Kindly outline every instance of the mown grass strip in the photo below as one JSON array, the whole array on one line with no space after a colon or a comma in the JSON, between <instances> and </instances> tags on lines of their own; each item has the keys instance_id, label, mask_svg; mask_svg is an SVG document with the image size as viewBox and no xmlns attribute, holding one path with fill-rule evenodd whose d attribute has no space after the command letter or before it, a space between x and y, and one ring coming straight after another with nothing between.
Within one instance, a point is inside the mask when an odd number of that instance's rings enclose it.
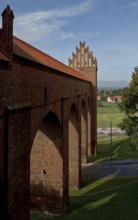
<instances>
[{"instance_id":1,"label":"mown grass strip","mask_svg":"<svg viewBox=\"0 0 138 220\"><path fill-rule=\"evenodd\" d=\"M100 126L110 126L111 121L112 119L112 126L116 126L121 123L122 120L125 116L126 115L122 112L120 110L118 106L118 104L114 103L110 103L103 101L101 103L102 107L97 107L97 125Z\"/></svg>"}]
</instances>

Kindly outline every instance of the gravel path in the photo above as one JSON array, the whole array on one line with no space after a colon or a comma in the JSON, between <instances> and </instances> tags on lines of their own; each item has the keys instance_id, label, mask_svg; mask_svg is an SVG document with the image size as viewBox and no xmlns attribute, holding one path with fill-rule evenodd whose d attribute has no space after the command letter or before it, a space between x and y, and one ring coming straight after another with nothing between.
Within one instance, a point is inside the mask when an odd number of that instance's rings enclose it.
<instances>
[{"instance_id":1,"label":"gravel path","mask_svg":"<svg viewBox=\"0 0 138 220\"><path fill-rule=\"evenodd\" d=\"M98 135L102 135L109 136L111 133L111 128L110 127L102 126L97 128L97 133ZM115 136L123 136L126 134L123 132L122 131L119 127L115 126L117 127L112 127L112 135Z\"/></svg>"}]
</instances>

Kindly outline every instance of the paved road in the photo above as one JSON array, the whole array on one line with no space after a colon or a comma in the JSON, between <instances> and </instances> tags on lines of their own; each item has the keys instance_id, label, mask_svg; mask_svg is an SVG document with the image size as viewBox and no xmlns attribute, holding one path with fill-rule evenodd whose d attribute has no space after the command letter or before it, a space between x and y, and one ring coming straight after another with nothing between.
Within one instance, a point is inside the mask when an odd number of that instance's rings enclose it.
<instances>
[{"instance_id":1,"label":"paved road","mask_svg":"<svg viewBox=\"0 0 138 220\"><path fill-rule=\"evenodd\" d=\"M138 160L129 159L127 160L115 160L111 162L111 161L104 162L95 164L91 163L86 164L82 166L82 177L85 178L89 178L93 177L97 178L108 177L121 177L134 176L138 176ZM106 127L105 126L101 127L98 127L97 130L98 135L103 135L108 136L111 134L111 130L110 127ZM122 130L118 127L112 127L112 135L115 136L120 136L125 135L125 133L121 131Z\"/></svg>"},{"instance_id":2,"label":"paved road","mask_svg":"<svg viewBox=\"0 0 138 220\"><path fill-rule=\"evenodd\" d=\"M94 163L89 163L82 166L82 178L90 178L94 177L95 178L112 177L123 177L138 176L138 160L120 160L118 161L113 161L112 163L109 161L101 163L93 164Z\"/></svg>"}]
</instances>

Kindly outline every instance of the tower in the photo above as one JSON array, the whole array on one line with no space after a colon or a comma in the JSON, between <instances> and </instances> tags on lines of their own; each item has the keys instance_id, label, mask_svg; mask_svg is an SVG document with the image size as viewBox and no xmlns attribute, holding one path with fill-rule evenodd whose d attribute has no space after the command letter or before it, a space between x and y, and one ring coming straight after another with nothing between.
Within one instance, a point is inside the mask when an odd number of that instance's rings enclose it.
<instances>
[{"instance_id":1,"label":"tower","mask_svg":"<svg viewBox=\"0 0 138 220\"><path fill-rule=\"evenodd\" d=\"M13 12L10 8L10 6L7 6L3 12L2 15L2 29L0 29L0 54L1 54L0 58L2 62L5 62L9 64L12 64L13 50L13 21L14 17Z\"/></svg>"},{"instance_id":2,"label":"tower","mask_svg":"<svg viewBox=\"0 0 138 220\"><path fill-rule=\"evenodd\" d=\"M84 40L84 42L80 42L79 49L77 46L75 54L73 51L72 55L72 59L68 59L68 66L82 73L83 74L90 80L91 84L91 95L92 93L91 100L91 111L92 123L91 146L91 150L92 154L96 154L97 133L97 71L98 69L97 64L97 60L93 55L93 54L89 49L89 47L86 47L85 42Z\"/></svg>"}]
</instances>

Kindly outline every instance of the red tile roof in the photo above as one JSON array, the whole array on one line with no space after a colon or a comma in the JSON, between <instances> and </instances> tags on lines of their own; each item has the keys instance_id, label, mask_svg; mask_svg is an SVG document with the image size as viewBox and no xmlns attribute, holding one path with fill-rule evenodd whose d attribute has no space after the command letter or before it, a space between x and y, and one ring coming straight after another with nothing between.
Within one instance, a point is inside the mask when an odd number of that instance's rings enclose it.
<instances>
[{"instance_id":1,"label":"red tile roof","mask_svg":"<svg viewBox=\"0 0 138 220\"><path fill-rule=\"evenodd\" d=\"M27 59L38 63L43 65L47 67L49 67L59 71L63 73L74 77L82 80L89 81L89 79L85 76L79 72L58 61L52 57L44 53L30 45L25 42L21 40L16 37L13 37L13 53L17 55Z\"/></svg>"}]
</instances>

